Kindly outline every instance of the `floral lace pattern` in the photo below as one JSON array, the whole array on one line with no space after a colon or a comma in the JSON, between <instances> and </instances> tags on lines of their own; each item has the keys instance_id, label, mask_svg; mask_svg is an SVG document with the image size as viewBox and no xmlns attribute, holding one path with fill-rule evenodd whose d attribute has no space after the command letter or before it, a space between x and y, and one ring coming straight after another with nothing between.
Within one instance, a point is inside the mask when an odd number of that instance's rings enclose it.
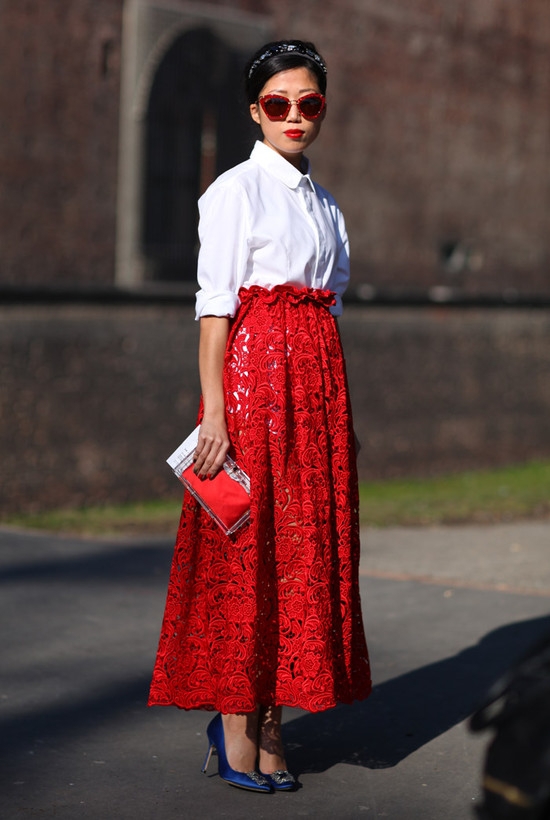
<instances>
[{"instance_id":1,"label":"floral lace pattern","mask_svg":"<svg viewBox=\"0 0 550 820\"><path fill-rule=\"evenodd\" d=\"M268 290L257 286L240 291L241 305L233 323L227 347L224 372L227 423L235 459L251 477L251 521L228 538L189 495L185 495L169 583L168 596L149 701L150 705L176 705L182 708L215 709L225 713L252 711L258 703L294 706L313 712L366 697L370 690L369 663L362 622L358 582L359 540L358 495L353 432L345 369L337 325L327 307L334 302L331 292L281 286Z\"/></svg>"}]
</instances>

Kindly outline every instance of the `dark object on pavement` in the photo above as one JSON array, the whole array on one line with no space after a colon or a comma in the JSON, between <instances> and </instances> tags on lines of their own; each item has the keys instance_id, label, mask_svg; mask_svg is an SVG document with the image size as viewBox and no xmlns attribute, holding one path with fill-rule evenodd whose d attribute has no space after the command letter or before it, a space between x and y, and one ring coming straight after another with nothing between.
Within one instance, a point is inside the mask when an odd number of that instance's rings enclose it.
<instances>
[{"instance_id":1,"label":"dark object on pavement","mask_svg":"<svg viewBox=\"0 0 550 820\"><path fill-rule=\"evenodd\" d=\"M550 634L530 650L527 655L510 668L489 690L486 702L470 718L470 728L476 732L489 728L494 730L495 734L487 750L482 781L484 802L476 811L480 820L548 820L550 816Z\"/></svg>"}]
</instances>

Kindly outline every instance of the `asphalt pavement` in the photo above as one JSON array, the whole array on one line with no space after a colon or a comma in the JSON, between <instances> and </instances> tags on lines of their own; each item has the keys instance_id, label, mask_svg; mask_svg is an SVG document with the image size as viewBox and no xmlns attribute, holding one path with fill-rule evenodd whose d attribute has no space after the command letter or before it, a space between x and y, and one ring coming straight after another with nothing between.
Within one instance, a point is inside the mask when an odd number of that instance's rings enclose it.
<instances>
[{"instance_id":1,"label":"asphalt pavement","mask_svg":"<svg viewBox=\"0 0 550 820\"><path fill-rule=\"evenodd\" d=\"M0 819L59 818L65 820L174 820L204 818L337 818L389 818L401 820L472 820L487 736L472 736L464 722L492 681L540 635L550 630L550 520L481 527L367 530L362 533L361 593L376 688L368 701L317 715L286 709L284 730L289 768L299 776L301 787L296 793L254 794L232 788L218 778L214 758L207 777L199 772L206 750L207 714L160 707L148 709L145 705L163 609L173 539L86 539L46 535L0 528L1 629L0 634Z\"/></svg>"}]
</instances>

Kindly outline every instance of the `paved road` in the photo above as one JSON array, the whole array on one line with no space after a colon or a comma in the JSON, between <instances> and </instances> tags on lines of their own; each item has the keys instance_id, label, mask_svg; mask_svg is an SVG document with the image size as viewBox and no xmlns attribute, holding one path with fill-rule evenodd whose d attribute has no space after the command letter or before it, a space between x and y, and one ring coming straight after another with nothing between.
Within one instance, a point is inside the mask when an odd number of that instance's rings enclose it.
<instances>
[{"instance_id":1,"label":"paved road","mask_svg":"<svg viewBox=\"0 0 550 820\"><path fill-rule=\"evenodd\" d=\"M550 629L550 522L530 522L491 527L374 530L363 532L361 589L376 686L369 701L316 716L287 709L285 727L289 766L299 774L303 788L295 794L255 795L227 787L214 772L205 778L199 771L206 748L205 714L144 706L163 607L172 544L165 539L92 540L24 533L0 528L1 629L0 636L1 769L0 816L3 820L40 817L70 820L174 820L202 818L391 818L395 820L471 820L486 739L470 736L463 721L490 682L540 634Z\"/></svg>"}]
</instances>

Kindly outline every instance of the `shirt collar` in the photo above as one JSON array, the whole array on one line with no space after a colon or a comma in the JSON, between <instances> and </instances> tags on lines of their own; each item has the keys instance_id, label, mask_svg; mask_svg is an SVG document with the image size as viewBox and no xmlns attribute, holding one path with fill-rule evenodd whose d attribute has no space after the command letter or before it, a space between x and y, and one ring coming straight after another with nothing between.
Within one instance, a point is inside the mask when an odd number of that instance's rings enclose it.
<instances>
[{"instance_id":1,"label":"shirt collar","mask_svg":"<svg viewBox=\"0 0 550 820\"><path fill-rule=\"evenodd\" d=\"M311 168L309 160L305 158L307 169L305 174L303 174L274 150L260 141L256 141L251 154L251 159L258 163L264 169L277 178L290 188L297 189L302 183L309 186L314 191L314 186L310 176L310 172Z\"/></svg>"}]
</instances>

